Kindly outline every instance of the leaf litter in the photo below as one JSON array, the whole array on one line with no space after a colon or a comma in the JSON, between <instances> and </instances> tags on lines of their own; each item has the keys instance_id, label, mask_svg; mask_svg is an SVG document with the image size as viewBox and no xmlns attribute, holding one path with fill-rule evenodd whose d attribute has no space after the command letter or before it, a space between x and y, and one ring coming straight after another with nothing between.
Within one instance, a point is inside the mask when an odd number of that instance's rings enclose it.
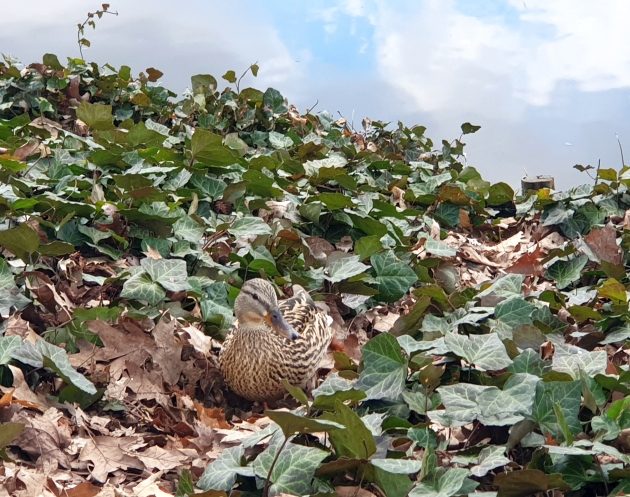
<instances>
[{"instance_id":1,"label":"leaf litter","mask_svg":"<svg viewBox=\"0 0 630 497\"><path fill-rule=\"evenodd\" d=\"M65 67L49 53L42 63L23 67L9 58L0 63L0 317L0 457L0 495L93 496L253 495L527 495L554 490L555 495L623 494L630 489L627 471L630 419L628 355L629 321L626 271L630 212L628 168L606 170L591 184L560 193L545 189L519 196L506 183L489 184L464 159L464 137L480 128L464 122L460 138L435 144L421 127L364 120L360 131L328 114L302 114L275 89L234 88L235 72L226 71L224 88L210 75L193 75L191 92L180 98L155 82L162 74L153 67L133 78L128 67L100 66L71 58ZM287 398L271 407L248 403L226 391L217 367L217 352L233 321L231 307L243 279L255 275L268 278L288 297L295 283L306 288L331 317L335 337L310 395L291 387Z\"/></svg>"}]
</instances>

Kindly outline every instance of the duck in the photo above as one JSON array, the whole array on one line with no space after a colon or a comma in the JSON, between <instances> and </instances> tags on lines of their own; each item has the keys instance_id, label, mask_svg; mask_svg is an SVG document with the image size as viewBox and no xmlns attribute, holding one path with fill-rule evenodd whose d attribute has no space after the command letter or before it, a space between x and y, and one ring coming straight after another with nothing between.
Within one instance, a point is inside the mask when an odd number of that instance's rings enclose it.
<instances>
[{"instance_id":1,"label":"duck","mask_svg":"<svg viewBox=\"0 0 630 497\"><path fill-rule=\"evenodd\" d=\"M219 354L219 368L228 387L235 393L248 400L265 402L279 399L287 393L283 380L294 386L304 388L315 375L332 339L331 318L315 304L310 295L301 287L294 285L293 296L279 302L273 285L265 279L253 278L244 283L234 303L235 325L225 339Z\"/></svg>"}]
</instances>

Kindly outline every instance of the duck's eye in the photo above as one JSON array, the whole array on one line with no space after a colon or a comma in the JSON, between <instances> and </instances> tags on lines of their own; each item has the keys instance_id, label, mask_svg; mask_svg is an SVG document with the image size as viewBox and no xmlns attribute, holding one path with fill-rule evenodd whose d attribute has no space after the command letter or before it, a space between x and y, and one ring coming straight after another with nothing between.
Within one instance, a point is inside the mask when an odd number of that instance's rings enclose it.
<instances>
[{"instance_id":1,"label":"duck's eye","mask_svg":"<svg viewBox=\"0 0 630 497\"><path fill-rule=\"evenodd\" d=\"M258 295L256 294L252 294L252 298L257 301L258 301Z\"/></svg>"}]
</instances>

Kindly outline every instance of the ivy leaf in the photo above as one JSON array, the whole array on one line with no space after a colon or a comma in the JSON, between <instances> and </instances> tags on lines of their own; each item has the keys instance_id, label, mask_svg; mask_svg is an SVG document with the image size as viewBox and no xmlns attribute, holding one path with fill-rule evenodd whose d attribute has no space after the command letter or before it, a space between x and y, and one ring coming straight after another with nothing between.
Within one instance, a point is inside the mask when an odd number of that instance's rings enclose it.
<instances>
[{"instance_id":1,"label":"ivy leaf","mask_svg":"<svg viewBox=\"0 0 630 497\"><path fill-rule=\"evenodd\" d=\"M420 471L422 464L420 460L398 459L394 459L390 458L384 459L375 458L370 460L370 463L378 468L391 473L400 474L411 474Z\"/></svg>"},{"instance_id":2,"label":"ivy leaf","mask_svg":"<svg viewBox=\"0 0 630 497\"><path fill-rule=\"evenodd\" d=\"M532 323L532 314L537 307L520 297L516 297L500 302L495 309L495 317L507 325L513 328L523 325Z\"/></svg>"},{"instance_id":3,"label":"ivy leaf","mask_svg":"<svg viewBox=\"0 0 630 497\"><path fill-rule=\"evenodd\" d=\"M274 131L270 131L268 136L269 138L269 142L273 148L278 149L286 149L292 147L294 144L293 140L289 137L281 133L276 132Z\"/></svg>"},{"instance_id":4,"label":"ivy leaf","mask_svg":"<svg viewBox=\"0 0 630 497\"><path fill-rule=\"evenodd\" d=\"M0 316L8 317L12 307L16 308L19 312L31 302L20 290L15 284L13 275L5 259L0 259Z\"/></svg>"},{"instance_id":5,"label":"ivy leaf","mask_svg":"<svg viewBox=\"0 0 630 497\"><path fill-rule=\"evenodd\" d=\"M208 166L216 166L223 167L238 163L239 157L237 152L223 145L223 138L219 135L201 128L196 128L191 140L191 153L193 160Z\"/></svg>"},{"instance_id":6,"label":"ivy leaf","mask_svg":"<svg viewBox=\"0 0 630 497\"><path fill-rule=\"evenodd\" d=\"M552 360L552 370L555 371L567 373L575 379L579 379L581 370L589 376L593 377L597 374L604 374L606 370L608 361L607 353L605 350L595 351L586 351L582 349L571 351L565 347L557 347Z\"/></svg>"},{"instance_id":7,"label":"ivy leaf","mask_svg":"<svg viewBox=\"0 0 630 497\"><path fill-rule=\"evenodd\" d=\"M93 104L82 100L76 112L78 119L84 122L94 130L107 130L114 129L112 111L112 106L99 103Z\"/></svg>"},{"instance_id":8,"label":"ivy leaf","mask_svg":"<svg viewBox=\"0 0 630 497\"><path fill-rule=\"evenodd\" d=\"M484 448L479 452L478 463L470 468L470 470L472 475L480 478L486 475L490 471L492 470L510 463L512 461L504 455L506 450L504 446L489 446Z\"/></svg>"},{"instance_id":9,"label":"ivy leaf","mask_svg":"<svg viewBox=\"0 0 630 497\"><path fill-rule=\"evenodd\" d=\"M559 438L561 434L561 430L554 409L554 405L558 404L563 413L566 423L573 434L579 433L582 429L578 414L581 402L582 388L581 381L578 380L569 382L556 381L546 382L539 382L537 385L532 416L534 420L538 423L543 431L550 432L555 438Z\"/></svg>"},{"instance_id":10,"label":"ivy leaf","mask_svg":"<svg viewBox=\"0 0 630 497\"><path fill-rule=\"evenodd\" d=\"M221 282L214 282L206 288L200 305L202 314L204 321L216 324L222 329L226 329L234 322L233 311L228 301L227 289L225 284Z\"/></svg>"},{"instance_id":11,"label":"ivy leaf","mask_svg":"<svg viewBox=\"0 0 630 497\"><path fill-rule=\"evenodd\" d=\"M388 302L392 302L405 295L411 286L417 281L418 277L411 267L403 263L396 257L392 251L371 255L370 260L375 273L375 281L381 298Z\"/></svg>"},{"instance_id":12,"label":"ivy leaf","mask_svg":"<svg viewBox=\"0 0 630 497\"><path fill-rule=\"evenodd\" d=\"M364 273L370 267L360 262L359 257L354 255L344 255L333 259L329 258L324 277L326 279L332 283L337 283L352 277Z\"/></svg>"},{"instance_id":13,"label":"ivy leaf","mask_svg":"<svg viewBox=\"0 0 630 497\"><path fill-rule=\"evenodd\" d=\"M187 214L178 219L173 226L173 232L176 237L182 240L188 241L192 243L199 243L205 232L205 227L200 224Z\"/></svg>"},{"instance_id":14,"label":"ivy leaf","mask_svg":"<svg viewBox=\"0 0 630 497\"><path fill-rule=\"evenodd\" d=\"M270 476L271 484L269 488L269 495L273 496L283 493L298 495L312 494L314 472L328 455L326 451L293 443L287 443L278 456ZM256 458L253 464L253 470L259 478L266 479L268 475L278 450L281 450L278 443L271 445Z\"/></svg>"},{"instance_id":15,"label":"ivy leaf","mask_svg":"<svg viewBox=\"0 0 630 497\"><path fill-rule=\"evenodd\" d=\"M285 103L285 99L278 90L272 88L268 88L264 93L263 97L263 101L264 105L272 111L276 115L285 113L288 109Z\"/></svg>"},{"instance_id":16,"label":"ivy leaf","mask_svg":"<svg viewBox=\"0 0 630 497\"><path fill-rule=\"evenodd\" d=\"M43 366L53 371L67 383L76 387L84 392L92 395L97 393L95 386L84 376L76 371L71 365L65 350L50 343L42 339L37 342L35 347L41 356Z\"/></svg>"},{"instance_id":17,"label":"ivy leaf","mask_svg":"<svg viewBox=\"0 0 630 497\"><path fill-rule=\"evenodd\" d=\"M40 244L39 237L35 231L26 224L20 224L18 227L0 231L0 246L8 250L17 257L28 263L31 255L36 252Z\"/></svg>"},{"instance_id":18,"label":"ivy leaf","mask_svg":"<svg viewBox=\"0 0 630 497\"><path fill-rule=\"evenodd\" d=\"M260 235L268 235L272 233L271 227L260 218L256 217L248 216L236 220L228 229L229 232L236 237L240 237Z\"/></svg>"},{"instance_id":19,"label":"ivy leaf","mask_svg":"<svg viewBox=\"0 0 630 497\"><path fill-rule=\"evenodd\" d=\"M141 260L141 266L150 277L153 282L158 283L164 288L169 291L176 292L183 291L189 288L187 280L188 276L185 261L178 259L157 259L146 258Z\"/></svg>"},{"instance_id":20,"label":"ivy leaf","mask_svg":"<svg viewBox=\"0 0 630 497\"><path fill-rule=\"evenodd\" d=\"M235 83L237 79L236 74L234 70L229 70L221 77L230 83Z\"/></svg>"},{"instance_id":21,"label":"ivy leaf","mask_svg":"<svg viewBox=\"0 0 630 497\"><path fill-rule=\"evenodd\" d=\"M513 201L515 195L514 191L508 184L503 182L499 182L490 186L487 202L489 206L499 206Z\"/></svg>"},{"instance_id":22,"label":"ivy leaf","mask_svg":"<svg viewBox=\"0 0 630 497\"><path fill-rule=\"evenodd\" d=\"M424 247L427 252L432 255L440 257L452 257L456 256L457 252L456 250L445 243L441 241L435 240L431 238L427 238Z\"/></svg>"},{"instance_id":23,"label":"ivy leaf","mask_svg":"<svg viewBox=\"0 0 630 497\"><path fill-rule=\"evenodd\" d=\"M480 409L478 401L479 396L488 389L496 389L496 387L490 387L478 385L461 383L451 385L446 385L438 388L441 400L446 410L430 411L427 413L430 419L436 420L445 426L449 426L453 427L462 426L472 422L480 416Z\"/></svg>"},{"instance_id":24,"label":"ivy leaf","mask_svg":"<svg viewBox=\"0 0 630 497\"><path fill-rule=\"evenodd\" d=\"M494 371L506 368L513 363L507 354L505 347L497 335L493 333L486 335L475 335L465 336L450 332L445 335L445 345L450 348L453 353L465 359L470 363L483 370Z\"/></svg>"},{"instance_id":25,"label":"ivy leaf","mask_svg":"<svg viewBox=\"0 0 630 497\"><path fill-rule=\"evenodd\" d=\"M285 411L266 411L265 414L280 426L285 436L290 436L299 433L310 433L327 432L333 429L343 429L344 425L332 421L310 418L289 412Z\"/></svg>"},{"instance_id":26,"label":"ivy leaf","mask_svg":"<svg viewBox=\"0 0 630 497\"><path fill-rule=\"evenodd\" d=\"M383 399L396 400L403 391L407 374L407 362L401 351L400 346L395 338L388 334L380 334L373 338L362 348L362 369L356 387L364 391L367 399Z\"/></svg>"},{"instance_id":27,"label":"ivy leaf","mask_svg":"<svg viewBox=\"0 0 630 497\"><path fill-rule=\"evenodd\" d=\"M450 497L461 494L460 490L469 474L468 470L461 468L453 468L448 470L439 477L435 483L421 482L414 487L408 495L411 497Z\"/></svg>"},{"instance_id":28,"label":"ivy leaf","mask_svg":"<svg viewBox=\"0 0 630 497\"><path fill-rule=\"evenodd\" d=\"M480 393L477 399L479 410L478 420L488 426L503 426L515 424L531 414L537 384L541 380L537 377L526 374L516 374L509 378L502 390L492 387Z\"/></svg>"},{"instance_id":29,"label":"ivy leaf","mask_svg":"<svg viewBox=\"0 0 630 497\"><path fill-rule=\"evenodd\" d=\"M558 289L563 289L580 279L582 271L588 260L587 255L581 255L568 260L570 261L559 260L549 267L547 271L547 277L550 279L555 280Z\"/></svg>"},{"instance_id":30,"label":"ivy leaf","mask_svg":"<svg viewBox=\"0 0 630 497\"><path fill-rule=\"evenodd\" d=\"M461 125L461 129L463 134L471 134L476 132L482 127L478 125L474 125L469 122L466 122Z\"/></svg>"},{"instance_id":31,"label":"ivy leaf","mask_svg":"<svg viewBox=\"0 0 630 497\"><path fill-rule=\"evenodd\" d=\"M164 290L158 283L154 282L148 274L143 271L132 276L124 282L120 296L124 298L132 299L140 301L144 301L151 305L155 305L162 301L166 296L166 292Z\"/></svg>"},{"instance_id":32,"label":"ivy leaf","mask_svg":"<svg viewBox=\"0 0 630 497\"><path fill-rule=\"evenodd\" d=\"M528 373L528 374L540 377L544 373L547 368L544 361L540 357L537 351L530 349L525 349L522 353L515 357L512 364L508 368L509 371L515 373Z\"/></svg>"},{"instance_id":33,"label":"ivy leaf","mask_svg":"<svg viewBox=\"0 0 630 497\"><path fill-rule=\"evenodd\" d=\"M241 445L233 447L229 447L222 450L218 458L207 466L204 472L197 483L197 487L205 491L211 490L228 491L232 490L238 475L254 477L254 473L253 469L249 467L243 467L241 463L244 456L245 448Z\"/></svg>"},{"instance_id":34,"label":"ivy leaf","mask_svg":"<svg viewBox=\"0 0 630 497\"><path fill-rule=\"evenodd\" d=\"M22 345L22 338L18 336L0 336L0 365L8 364L10 360L14 358L13 355L14 351L18 350Z\"/></svg>"},{"instance_id":35,"label":"ivy leaf","mask_svg":"<svg viewBox=\"0 0 630 497\"><path fill-rule=\"evenodd\" d=\"M329 432L330 440L338 457L345 457L363 459L369 458L376 450L376 445L373 436L371 432L358 415L347 406L339 401L336 401L334 412L326 412L320 418L342 424L344 428L338 429L331 429Z\"/></svg>"}]
</instances>

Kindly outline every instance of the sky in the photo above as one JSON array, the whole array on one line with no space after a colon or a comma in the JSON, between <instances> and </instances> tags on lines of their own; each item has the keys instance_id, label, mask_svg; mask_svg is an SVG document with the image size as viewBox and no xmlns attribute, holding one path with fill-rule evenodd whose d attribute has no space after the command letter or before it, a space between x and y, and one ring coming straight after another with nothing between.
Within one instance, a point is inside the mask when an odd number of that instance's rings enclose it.
<instances>
[{"instance_id":1,"label":"sky","mask_svg":"<svg viewBox=\"0 0 630 497\"><path fill-rule=\"evenodd\" d=\"M233 0L229 2L202 0L110 0L110 9L120 14L99 19L96 31L85 32L93 46L84 50L85 59L132 67L135 73L153 66L165 73L161 83L179 93L189 87L191 75L205 73L221 76L228 68L240 73L254 61L260 65L258 78L246 78L243 84L262 88L274 86L302 111L311 108L344 116L359 129L363 116L384 121L427 125L427 135L435 141L458 138L463 121L481 125L481 131L465 137L467 165L475 166L488 181L505 181L518 189L522 175L553 175L559 190L593 181L572 167L578 163L620 168L619 142L630 157L630 46L627 42L627 24L630 19L630 3L626 0L329 0L296 1L280 0ZM27 63L39 61L44 53L77 57L76 24L101 3L82 0L24 0L3 5L3 27L0 31L0 52Z\"/></svg>"}]
</instances>

